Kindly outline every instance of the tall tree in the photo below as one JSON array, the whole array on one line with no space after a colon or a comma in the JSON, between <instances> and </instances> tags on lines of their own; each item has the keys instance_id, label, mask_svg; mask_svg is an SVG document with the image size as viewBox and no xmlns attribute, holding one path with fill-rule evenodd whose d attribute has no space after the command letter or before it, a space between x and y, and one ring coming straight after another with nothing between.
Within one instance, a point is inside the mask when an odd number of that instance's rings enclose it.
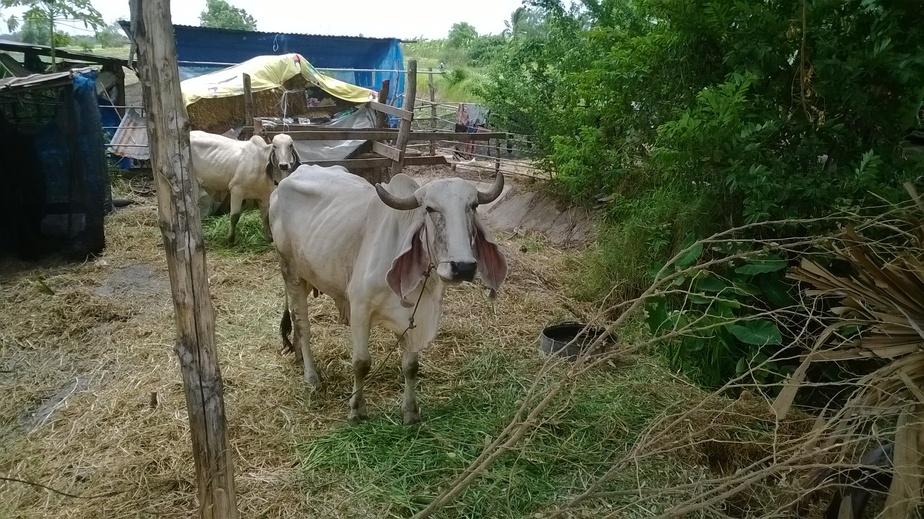
<instances>
[{"instance_id":1,"label":"tall tree","mask_svg":"<svg viewBox=\"0 0 924 519\"><path fill-rule=\"evenodd\" d=\"M447 45L454 48L467 48L471 46L474 41L478 38L478 33L474 26L466 22L458 22L453 25L450 30L447 39Z\"/></svg>"},{"instance_id":2,"label":"tall tree","mask_svg":"<svg viewBox=\"0 0 924 519\"><path fill-rule=\"evenodd\" d=\"M255 18L243 9L234 7L224 0L207 0L206 9L200 13L200 25L204 27L238 30L255 31L257 26Z\"/></svg>"},{"instance_id":3,"label":"tall tree","mask_svg":"<svg viewBox=\"0 0 924 519\"><path fill-rule=\"evenodd\" d=\"M529 32L535 29L539 22L540 17L537 12L522 6L512 12L509 20L504 20L505 28L502 34L509 37L514 38L518 36Z\"/></svg>"}]
</instances>

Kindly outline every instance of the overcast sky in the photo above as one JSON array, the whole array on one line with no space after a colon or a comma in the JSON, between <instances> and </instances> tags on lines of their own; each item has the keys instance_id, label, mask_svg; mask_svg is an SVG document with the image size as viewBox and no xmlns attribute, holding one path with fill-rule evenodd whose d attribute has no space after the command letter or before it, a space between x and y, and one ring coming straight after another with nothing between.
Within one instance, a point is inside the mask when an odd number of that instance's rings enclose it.
<instances>
[{"instance_id":1,"label":"overcast sky","mask_svg":"<svg viewBox=\"0 0 924 519\"><path fill-rule=\"evenodd\" d=\"M454 22L467 22L474 26L479 34L499 34L504 28L504 20L508 20L512 11L522 4L522 0L470 0L449 2L426 0L394 0L389 2L345 0L314 1L308 0L228 0L231 5L244 9L256 19L258 31L278 32L379 37L392 37L407 39L423 37L428 39L445 38ZM175 24L199 25L199 15L206 5L205 0L170 0L172 19ZM128 0L92 0L94 7L100 11L107 23L123 18L129 19ZM90 33L77 24L75 29L61 28L76 34ZM18 11L10 9L3 12L5 17Z\"/></svg>"}]
</instances>

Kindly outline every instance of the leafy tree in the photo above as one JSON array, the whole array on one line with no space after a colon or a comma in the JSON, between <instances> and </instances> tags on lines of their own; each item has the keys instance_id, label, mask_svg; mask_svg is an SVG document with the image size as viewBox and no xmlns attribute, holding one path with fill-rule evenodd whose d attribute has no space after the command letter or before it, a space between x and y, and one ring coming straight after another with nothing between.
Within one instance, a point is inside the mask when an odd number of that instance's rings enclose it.
<instances>
[{"instance_id":1,"label":"leafy tree","mask_svg":"<svg viewBox=\"0 0 924 519\"><path fill-rule=\"evenodd\" d=\"M206 9L200 13L200 25L204 27L237 30L256 31L257 23L253 16L248 13L243 9L234 7L224 0L207 0Z\"/></svg>"},{"instance_id":2,"label":"leafy tree","mask_svg":"<svg viewBox=\"0 0 924 519\"><path fill-rule=\"evenodd\" d=\"M3 6L29 6L22 17L23 24L32 24L39 32L44 31L47 36L45 40L51 47L51 54L52 70L56 70L55 55L56 47L68 44L70 36L55 29L56 22L67 21L78 21L88 28L93 28L95 32L105 25L101 15L92 5L91 0L3 0ZM11 30L19 26L19 20L11 16L6 23Z\"/></svg>"},{"instance_id":3,"label":"leafy tree","mask_svg":"<svg viewBox=\"0 0 924 519\"><path fill-rule=\"evenodd\" d=\"M452 25L447 37L447 46L458 49L464 49L469 48L478 37L477 30L470 24L466 22L459 22Z\"/></svg>"},{"instance_id":4,"label":"leafy tree","mask_svg":"<svg viewBox=\"0 0 924 519\"><path fill-rule=\"evenodd\" d=\"M117 47L128 43L128 40L117 21L100 30L96 35L96 39L103 48L110 47Z\"/></svg>"},{"instance_id":5,"label":"leafy tree","mask_svg":"<svg viewBox=\"0 0 924 519\"><path fill-rule=\"evenodd\" d=\"M19 27L18 35L21 42L39 45L48 45L50 41L50 35L44 27L41 27L32 20L25 20Z\"/></svg>"},{"instance_id":6,"label":"leafy tree","mask_svg":"<svg viewBox=\"0 0 924 519\"><path fill-rule=\"evenodd\" d=\"M515 38L537 30L542 21L539 12L524 6L521 6L512 12L510 19L504 21L505 27L502 35L512 38Z\"/></svg>"},{"instance_id":7,"label":"leafy tree","mask_svg":"<svg viewBox=\"0 0 924 519\"><path fill-rule=\"evenodd\" d=\"M78 45L82 50L86 52L90 52L94 49L96 41L93 37L85 36L77 36L72 38L72 43Z\"/></svg>"}]
</instances>

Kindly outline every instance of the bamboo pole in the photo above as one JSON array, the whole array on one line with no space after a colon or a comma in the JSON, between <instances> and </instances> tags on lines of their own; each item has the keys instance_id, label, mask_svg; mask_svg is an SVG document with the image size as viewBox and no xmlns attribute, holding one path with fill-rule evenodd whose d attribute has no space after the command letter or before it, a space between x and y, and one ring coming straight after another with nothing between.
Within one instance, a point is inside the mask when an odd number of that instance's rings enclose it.
<instances>
[{"instance_id":1,"label":"bamboo pole","mask_svg":"<svg viewBox=\"0 0 924 519\"><path fill-rule=\"evenodd\" d=\"M189 122L181 97L169 0L131 0L130 5L133 46L137 47L140 78L147 117L152 166L156 180L159 222L163 237L174 305L177 334L175 350L181 365L198 487L199 517L203 519L238 519L231 455L226 424L222 382L215 348L214 313L210 297L200 216L196 198L198 187L191 173Z\"/></svg>"}]
</instances>

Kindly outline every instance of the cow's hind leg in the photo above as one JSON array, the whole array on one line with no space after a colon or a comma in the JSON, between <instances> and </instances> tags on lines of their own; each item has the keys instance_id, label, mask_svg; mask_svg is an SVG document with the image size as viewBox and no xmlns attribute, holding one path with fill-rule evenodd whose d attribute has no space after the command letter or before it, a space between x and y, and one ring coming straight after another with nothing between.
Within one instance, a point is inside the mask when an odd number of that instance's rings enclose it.
<instances>
[{"instance_id":1,"label":"cow's hind leg","mask_svg":"<svg viewBox=\"0 0 924 519\"><path fill-rule=\"evenodd\" d=\"M291 274L284 261L280 261L286 287L287 309L283 316L283 321L280 326L280 330L284 331L287 314L291 318L293 326L293 348L302 362L304 369L304 377L307 384L314 387L320 385L320 378L316 370L310 350L310 342L311 336L309 314L307 299L310 288L305 281ZM283 341L285 346L286 340L283 334Z\"/></svg>"},{"instance_id":2,"label":"cow's hind leg","mask_svg":"<svg viewBox=\"0 0 924 519\"><path fill-rule=\"evenodd\" d=\"M228 243L232 245L235 243L236 233L236 228L241 215L243 198L242 197L243 193L238 189L232 188L230 192L230 221L229 232L227 236Z\"/></svg>"},{"instance_id":3,"label":"cow's hind leg","mask_svg":"<svg viewBox=\"0 0 924 519\"><path fill-rule=\"evenodd\" d=\"M420 419L419 409L416 396L417 377L419 368L418 352L413 352L405 348L402 359L402 370L405 377L405 384L402 407L404 425L417 423Z\"/></svg>"},{"instance_id":4,"label":"cow's hind leg","mask_svg":"<svg viewBox=\"0 0 924 519\"><path fill-rule=\"evenodd\" d=\"M354 307L351 311L351 332L353 340L353 349L352 360L354 372L354 386L352 395L349 402L350 410L348 416L349 421L356 421L368 418L363 391L364 384L371 367L371 359L368 346L370 322L367 312L358 312Z\"/></svg>"}]
</instances>

